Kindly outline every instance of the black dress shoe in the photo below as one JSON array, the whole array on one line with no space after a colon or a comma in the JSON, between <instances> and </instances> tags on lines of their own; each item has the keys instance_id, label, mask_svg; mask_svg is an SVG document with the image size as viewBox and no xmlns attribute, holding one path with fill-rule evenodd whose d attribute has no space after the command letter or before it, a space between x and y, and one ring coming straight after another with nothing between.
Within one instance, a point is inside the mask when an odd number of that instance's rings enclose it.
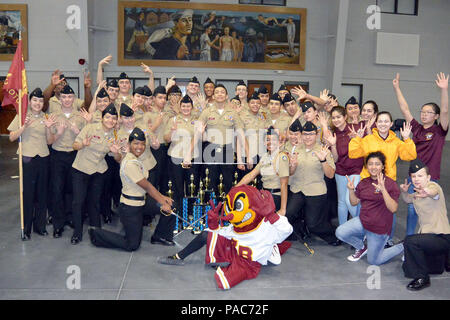
<instances>
[{"instance_id":1,"label":"black dress shoe","mask_svg":"<svg viewBox=\"0 0 450 320\"><path fill-rule=\"evenodd\" d=\"M159 244L167 246L175 246L175 243L173 241L162 238L157 238L152 236L151 239L151 243L154 244Z\"/></svg>"},{"instance_id":2,"label":"black dress shoe","mask_svg":"<svg viewBox=\"0 0 450 320\"><path fill-rule=\"evenodd\" d=\"M94 233L94 228L89 228L88 231L88 235L89 233L90 240L92 244L96 245L96 239Z\"/></svg>"},{"instance_id":3,"label":"black dress shoe","mask_svg":"<svg viewBox=\"0 0 450 320\"><path fill-rule=\"evenodd\" d=\"M22 241L28 241L32 238L31 237L29 233L25 233L21 238Z\"/></svg>"},{"instance_id":4,"label":"black dress shoe","mask_svg":"<svg viewBox=\"0 0 450 320\"><path fill-rule=\"evenodd\" d=\"M35 231L33 232L41 236L47 236L48 234L49 233L45 230L41 231Z\"/></svg>"},{"instance_id":5,"label":"black dress shoe","mask_svg":"<svg viewBox=\"0 0 450 320\"><path fill-rule=\"evenodd\" d=\"M338 246L342 245L343 242L341 240L337 239L337 240L327 243L332 246Z\"/></svg>"},{"instance_id":6,"label":"black dress shoe","mask_svg":"<svg viewBox=\"0 0 450 320\"><path fill-rule=\"evenodd\" d=\"M80 238L76 236L72 236L71 240L71 244L76 245L80 242L81 242L81 239Z\"/></svg>"},{"instance_id":7,"label":"black dress shoe","mask_svg":"<svg viewBox=\"0 0 450 320\"><path fill-rule=\"evenodd\" d=\"M415 279L412 281L407 285L407 289L413 291L417 291L425 288L430 286L430 281L429 277L425 278L419 278Z\"/></svg>"},{"instance_id":8,"label":"black dress shoe","mask_svg":"<svg viewBox=\"0 0 450 320\"><path fill-rule=\"evenodd\" d=\"M61 228L59 229L54 229L53 233L53 237L55 238L59 238L61 237L64 230L65 229Z\"/></svg>"}]
</instances>

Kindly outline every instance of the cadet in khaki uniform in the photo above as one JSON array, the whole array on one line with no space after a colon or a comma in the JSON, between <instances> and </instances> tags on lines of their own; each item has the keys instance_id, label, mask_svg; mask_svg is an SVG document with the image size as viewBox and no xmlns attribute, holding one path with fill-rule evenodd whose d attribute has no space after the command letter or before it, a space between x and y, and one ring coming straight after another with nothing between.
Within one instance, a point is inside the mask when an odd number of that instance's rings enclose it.
<instances>
[{"instance_id":1,"label":"cadet in khaki uniform","mask_svg":"<svg viewBox=\"0 0 450 320\"><path fill-rule=\"evenodd\" d=\"M118 82L119 88L119 93L118 98L114 101L114 105L115 103L117 109L119 109L122 102L130 106L132 105L132 94L130 94L131 86L131 82L128 76L125 72L122 72L119 76Z\"/></svg>"},{"instance_id":2,"label":"cadet in khaki uniform","mask_svg":"<svg viewBox=\"0 0 450 320\"><path fill-rule=\"evenodd\" d=\"M172 118L178 115L180 111L179 109L180 107L180 102L182 98L182 93L180 88L176 85L170 87L167 92L167 102L164 108L164 113L166 113L169 118ZM197 116L198 118L198 113Z\"/></svg>"},{"instance_id":3,"label":"cadet in khaki uniform","mask_svg":"<svg viewBox=\"0 0 450 320\"><path fill-rule=\"evenodd\" d=\"M47 145L51 143L50 127L55 124L54 116L47 117L42 111L44 100L43 94L40 88L36 88L30 95L28 110L26 116L25 122L22 126L18 114L13 120L7 129L10 133L9 138L11 142L17 140L20 136L22 140L23 180L24 232L22 239L25 241L31 239L31 228L40 235L47 235L45 228L46 222L48 173L49 151Z\"/></svg>"},{"instance_id":4,"label":"cadet in khaki uniform","mask_svg":"<svg viewBox=\"0 0 450 320\"><path fill-rule=\"evenodd\" d=\"M145 91L144 87L137 87L133 92L132 104L130 105L134 112L134 115L137 123L140 123L143 119L145 111L144 103ZM119 108L119 113L120 111L120 106Z\"/></svg>"},{"instance_id":5,"label":"cadet in khaki uniform","mask_svg":"<svg viewBox=\"0 0 450 320\"><path fill-rule=\"evenodd\" d=\"M106 90L100 86L99 86L95 94L95 98L92 102L89 108L89 112L91 116L91 121L90 119L89 123L100 123L102 120L102 113L105 108L110 104L112 103L112 102Z\"/></svg>"},{"instance_id":6,"label":"cadet in khaki uniform","mask_svg":"<svg viewBox=\"0 0 450 320\"><path fill-rule=\"evenodd\" d=\"M144 86L143 87L143 94L144 104L143 106L144 112L148 112L152 111L153 99L152 94L152 90L146 85Z\"/></svg>"},{"instance_id":7,"label":"cadet in khaki uniform","mask_svg":"<svg viewBox=\"0 0 450 320\"><path fill-rule=\"evenodd\" d=\"M125 232L124 236L120 234L100 229L94 228L89 229L90 240L92 244L98 247L117 248L129 251L134 251L139 248L142 238L142 232L145 196L147 194L157 201L163 211L170 212L172 203L171 199L159 193L153 185L147 181L148 175L148 170L140 159L141 155L146 151L146 138L144 132L138 128L134 128L129 137L129 151L121 161L120 172L120 176L122 183L122 194L120 200L119 213Z\"/></svg>"},{"instance_id":8,"label":"cadet in khaki uniform","mask_svg":"<svg viewBox=\"0 0 450 320\"><path fill-rule=\"evenodd\" d=\"M286 139L287 130L291 123L291 118L286 112L281 110L282 101L279 95L276 93L270 97L269 106L269 112L268 116L266 120L266 127L273 126L279 132L280 138L280 143L283 145Z\"/></svg>"},{"instance_id":9,"label":"cadet in khaki uniform","mask_svg":"<svg viewBox=\"0 0 450 320\"><path fill-rule=\"evenodd\" d=\"M107 82L106 86L106 90L108 95L110 99L110 103L114 103L116 106L116 101L119 95L119 87L118 83L116 79L111 79Z\"/></svg>"},{"instance_id":10,"label":"cadet in khaki uniform","mask_svg":"<svg viewBox=\"0 0 450 320\"><path fill-rule=\"evenodd\" d=\"M278 214L285 216L288 197L289 162L288 154L280 151L279 135L273 127L269 127L266 132L265 143L267 151L262 157L260 161L255 168L240 181L237 185L238 186L251 183L260 173L262 182L263 189L270 191L273 197Z\"/></svg>"},{"instance_id":11,"label":"cadet in khaki uniform","mask_svg":"<svg viewBox=\"0 0 450 320\"><path fill-rule=\"evenodd\" d=\"M335 236L334 230L328 220L327 195L327 189L324 179L324 175L330 178L334 177L335 165L329 149L316 143L317 127L311 122L306 122L302 129L302 139L303 143L294 154L291 158L289 163L291 177L290 182L290 193L286 216L292 225L296 225L296 220L301 218L301 210L304 210L306 225L310 231L323 239L329 244L334 246L342 244Z\"/></svg>"},{"instance_id":12,"label":"cadet in khaki uniform","mask_svg":"<svg viewBox=\"0 0 450 320\"><path fill-rule=\"evenodd\" d=\"M192 100L187 94L181 99L180 109L180 113L176 116L170 119L165 129L164 138L166 142L170 143L168 154L170 158L168 166L169 170L169 177L173 184L175 204L179 214L182 214L182 198L188 193L186 189L190 182L190 175L193 174L195 179L194 183L197 187L200 178L199 173L199 165L194 164L189 167L184 166L183 163L185 156L189 151L189 147L194 135L194 126L195 120L192 114L193 106ZM198 152L193 154L193 158L198 157Z\"/></svg>"},{"instance_id":13,"label":"cadet in khaki uniform","mask_svg":"<svg viewBox=\"0 0 450 320\"><path fill-rule=\"evenodd\" d=\"M266 119L268 118L269 114L269 108L268 106L270 98L270 95L266 87L262 85L261 85L259 89L258 90L258 95L260 99L261 103L260 111Z\"/></svg>"},{"instance_id":14,"label":"cadet in khaki uniform","mask_svg":"<svg viewBox=\"0 0 450 320\"><path fill-rule=\"evenodd\" d=\"M83 224L82 223L82 206L88 197L87 208L89 215L89 222L91 226L101 227L100 212L100 201L103 189L104 178L104 174L108 168L105 157L108 152L113 152L116 161L120 161L119 145L116 142L116 136L115 127L117 123L117 111L114 104L110 104L103 112L102 122L95 124L89 124L83 128L75 140L73 145L73 149L78 151L72 166L73 167L72 176L74 194L72 208L74 231L71 241L72 244L78 244L82 239Z\"/></svg>"},{"instance_id":15,"label":"cadet in khaki uniform","mask_svg":"<svg viewBox=\"0 0 450 320\"><path fill-rule=\"evenodd\" d=\"M73 144L77 136L87 123L86 119L83 116L72 104L67 104L65 100L70 99L62 96L72 94L72 102L75 96L71 87L66 85L61 92L61 101L63 102L60 110L52 114L55 118L56 124L51 131L53 143L51 148L52 150L50 160L50 174L51 180L50 187L53 204L52 224L53 222L53 237L57 238L61 237L64 230L65 223L73 220L66 214L72 210L72 199L73 195L72 184L72 164L75 159L77 151L73 150Z\"/></svg>"},{"instance_id":16,"label":"cadet in khaki uniform","mask_svg":"<svg viewBox=\"0 0 450 320\"><path fill-rule=\"evenodd\" d=\"M168 189L168 182L169 178L168 165L169 158L167 152L168 152L169 144L164 141L164 134L165 128L169 119L167 114L163 112L167 100L166 87L160 86L154 89L154 111L145 113L141 124L137 124L137 126L142 126L149 130L150 134L156 135L157 141L160 142L160 147L156 150L152 151L157 163L154 169L155 173L154 180L149 181L164 195ZM170 216L160 215L159 221L151 240L151 244L159 244L171 246L176 245L173 241L173 230L176 221L174 215Z\"/></svg>"},{"instance_id":17,"label":"cadet in khaki uniform","mask_svg":"<svg viewBox=\"0 0 450 320\"><path fill-rule=\"evenodd\" d=\"M204 83L203 88L204 93L206 97L206 101L208 105L209 104L213 102L213 97L215 85L213 81L208 77Z\"/></svg>"},{"instance_id":18,"label":"cadet in khaki uniform","mask_svg":"<svg viewBox=\"0 0 450 320\"><path fill-rule=\"evenodd\" d=\"M193 76L189 81L187 86L186 87L186 94L192 99L193 103L193 114L198 117L201 113L206 107L206 97L201 94L200 91L200 84L196 76Z\"/></svg>"},{"instance_id":19,"label":"cadet in khaki uniform","mask_svg":"<svg viewBox=\"0 0 450 320\"><path fill-rule=\"evenodd\" d=\"M291 124L295 119L300 118L301 121L303 118L301 109L294 98L290 93L287 93L284 97L282 101L283 102L283 106L286 112L291 118Z\"/></svg>"},{"instance_id":20,"label":"cadet in khaki uniform","mask_svg":"<svg viewBox=\"0 0 450 320\"><path fill-rule=\"evenodd\" d=\"M207 144L203 153L203 162L210 163L214 162L218 164L209 165L210 171L211 184L217 194L217 187L219 183L219 175L222 174L226 193L231 189L233 176L236 169L234 162L234 150L233 145L235 131L241 144L247 144L246 149L248 152L248 146L243 131L244 125L238 114L227 103L227 89L219 83L214 90L214 102L210 107L203 111L199 118L198 132L195 133L194 142L193 147L205 131ZM237 158L241 158L240 153ZM236 149L240 152L239 148Z\"/></svg>"},{"instance_id":21,"label":"cadet in khaki uniform","mask_svg":"<svg viewBox=\"0 0 450 320\"><path fill-rule=\"evenodd\" d=\"M64 75L59 72L57 69L52 75L50 85L43 91L44 99L44 106L43 111L49 114L59 111L61 108L60 94L62 89L67 85ZM84 106L89 106L92 100L91 87L91 81L89 73L85 74L84 83L85 95L85 99L84 101L80 99L76 98L74 102L74 106L78 111Z\"/></svg>"},{"instance_id":22,"label":"cadet in khaki uniform","mask_svg":"<svg viewBox=\"0 0 450 320\"><path fill-rule=\"evenodd\" d=\"M277 92L281 99L284 100L284 98L286 94L290 94L285 85L283 83L279 88Z\"/></svg>"},{"instance_id":23,"label":"cadet in khaki uniform","mask_svg":"<svg viewBox=\"0 0 450 320\"><path fill-rule=\"evenodd\" d=\"M248 100L247 102L248 96L248 90L247 86L243 80L240 80L235 89L235 93L238 98L240 102L241 110L248 110Z\"/></svg>"},{"instance_id":24,"label":"cadet in khaki uniform","mask_svg":"<svg viewBox=\"0 0 450 320\"><path fill-rule=\"evenodd\" d=\"M249 151L249 156L252 160L252 164L257 164L260 159L260 155L266 150L260 150L260 143L263 139L265 134L265 130L267 129L266 124L264 117L260 112L260 105L261 107L260 99L256 91L248 99L248 105L249 107L247 111L243 110L240 116L244 124L245 136L248 141ZM239 179L242 179L243 176L250 172L252 168L249 168L242 165L240 167L238 164L239 174Z\"/></svg>"},{"instance_id":25,"label":"cadet in khaki uniform","mask_svg":"<svg viewBox=\"0 0 450 320\"><path fill-rule=\"evenodd\" d=\"M154 178L155 180L150 182L154 185L164 194L167 190L168 176L167 161L168 159L167 152L170 145L164 141L164 133L165 127L170 117L163 111L167 100L166 89L162 86L158 86L154 92L154 110L151 112L146 112L140 122L136 122L136 125L142 128L145 128L155 135L160 145L159 150L154 150L153 154L157 163L155 170L156 174Z\"/></svg>"},{"instance_id":26,"label":"cadet in khaki uniform","mask_svg":"<svg viewBox=\"0 0 450 320\"><path fill-rule=\"evenodd\" d=\"M121 126L118 132L118 139L122 154L124 155L128 146L128 139L130 134L136 126L136 123L133 110L125 104L122 104L120 110L120 118ZM146 148L142 155L139 156L139 160L143 163L144 167L148 172L148 177L147 179L150 183L154 178L155 170L151 170L156 166L156 161L151 151L150 147L156 150L159 148L159 143L154 134L150 134L149 129L141 128L146 135ZM149 224L158 211L154 208L156 204L150 202L155 201L151 198L146 198L144 217L144 225ZM114 194L116 189L116 183L119 188L118 202L120 198L120 191L122 187L119 174L119 181L114 182Z\"/></svg>"}]
</instances>

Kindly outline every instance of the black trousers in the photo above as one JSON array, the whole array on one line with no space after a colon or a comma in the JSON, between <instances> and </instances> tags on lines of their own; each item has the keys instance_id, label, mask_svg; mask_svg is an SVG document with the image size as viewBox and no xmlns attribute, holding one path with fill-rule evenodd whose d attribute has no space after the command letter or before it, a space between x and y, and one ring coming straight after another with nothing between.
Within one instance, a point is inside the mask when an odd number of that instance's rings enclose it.
<instances>
[{"instance_id":1,"label":"black trousers","mask_svg":"<svg viewBox=\"0 0 450 320\"><path fill-rule=\"evenodd\" d=\"M46 222L48 197L47 193L48 187L48 182L49 156L45 157L36 156L32 158L30 157L22 156L23 166L23 197L24 231L26 234L30 234L32 229L39 232L45 230Z\"/></svg>"},{"instance_id":2,"label":"black trousers","mask_svg":"<svg viewBox=\"0 0 450 320\"><path fill-rule=\"evenodd\" d=\"M199 168L200 169L199 165L193 165L189 168L183 168L180 163L181 163L183 159L170 158L168 166L169 170L169 177L172 182L172 190L174 193L173 200L174 198L174 205L177 210L178 214L182 215L182 200L184 196L189 194L188 187L190 183L190 177L192 173L194 176L194 184L196 188L195 195L199 194L198 193L198 189L200 178Z\"/></svg>"},{"instance_id":3,"label":"black trousers","mask_svg":"<svg viewBox=\"0 0 450 320\"><path fill-rule=\"evenodd\" d=\"M328 220L329 220L333 219L338 217L337 209L338 205L337 190L336 181L334 177L331 179L325 176L324 175L324 180L326 184L327 190L328 216Z\"/></svg>"},{"instance_id":4,"label":"black trousers","mask_svg":"<svg viewBox=\"0 0 450 320\"><path fill-rule=\"evenodd\" d=\"M232 186L234 178L235 172L239 171L236 166L233 160L234 154L233 148L231 144L225 145L217 145L209 143L205 149L207 157L202 160L209 162L213 160L212 162L216 162L219 164L212 164L208 165L210 176L211 181L211 185L216 195L218 196L218 186L220 183L220 173L223 176L224 192L228 193ZM208 158L212 155L212 159Z\"/></svg>"},{"instance_id":5,"label":"black trousers","mask_svg":"<svg viewBox=\"0 0 450 320\"><path fill-rule=\"evenodd\" d=\"M289 222L295 227L298 223L298 219L301 219L301 212L303 209L305 223L311 233L313 233L324 240L328 243L338 240L335 236L335 231L328 220L327 201L327 194L316 196L306 196L301 192L296 193L290 192L287 205L286 216Z\"/></svg>"},{"instance_id":6,"label":"black trousers","mask_svg":"<svg viewBox=\"0 0 450 320\"><path fill-rule=\"evenodd\" d=\"M142 238L142 233L143 229L142 225L143 217L143 212L144 206L130 206L120 202L119 211L120 220L124 227L125 235L123 235L102 229L94 229L92 232L91 241L96 247L117 248L127 251L136 251L140 246Z\"/></svg>"},{"instance_id":7,"label":"black trousers","mask_svg":"<svg viewBox=\"0 0 450 320\"><path fill-rule=\"evenodd\" d=\"M402 265L405 276L409 278L427 278L429 274L440 274L443 272L445 263L450 251L450 234L415 234L406 237L404 243L404 252L405 260Z\"/></svg>"},{"instance_id":8,"label":"black trousers","mask_svg":"<svg viewBox=\"0 0 450 320\"><path fill-rule=\"evenodd\" d=\"M111 218L112 214L111 202L114 198L114 203L118 203L117 198L120 197L121 188L120 171L120 165L116 162L112 156L106 155L105 157L108 167L107 171L104 174L104 185L102 194L101 198L100 211L105 218L107 217Z\"/></svg>"},{"instance_id":9,"label":"black trousers","mask_svg":"<svg viewBox=\"0 0 450 320\"><path fill-rule=\"evenodd\" d=\"M52 160L54 152L53 148L49 144L48 147L50 153L49 157L50 157L48 162L49 164L48 171L48 175L47 196L47 213L48 217L53 217L53 210L54 212L53 206L54 202L52 192L53 188L53 169Z\"/></svg>"},{"instance_id":10,"label":"black trousers","mask_svg":"<svg viewBox=\"0 0 450 320\"><path fill-rule=\"evenodd\" d=\"M53 210L52 220L54 229L58 229L63 228L66 221L70 221L71 217L67 214L71 211L73 194L72 189L72 164L75 159L77 151L67 152L52 150L50 161L51 165L51 173L52 187L51 191L52 196Z\"/></svg>"},{"instance_id":11,"label":"black trousers","mask_svg":"<svg viewBox=\"0 0 450 320\"><path fill-rule=\"evenodd\" d=\"M169 179L168 163L170 158L167 153L169 146L161 144L158 150L152 150L153 155L157 163L155 167L151 170L155 171L154 181L153 185L163 194L167 193L168 188L167 184Z\"/></svg>"},{"instance_id":12,"label":"black trousers","mask_svg":"<svg viewBox=\"0 0 450 320\"><path fill-rule=\"evenodd\" d=\"M82 239L83 227L82 211L84 203L86 199L90 226L101 227L100 210L100 202L103 186L103 174L97 172L93 174L89 175L73 168L72 175L73 188L74 192L72 207L74 230L73 236L75 236Z\"/></svg>"}]
</instances>

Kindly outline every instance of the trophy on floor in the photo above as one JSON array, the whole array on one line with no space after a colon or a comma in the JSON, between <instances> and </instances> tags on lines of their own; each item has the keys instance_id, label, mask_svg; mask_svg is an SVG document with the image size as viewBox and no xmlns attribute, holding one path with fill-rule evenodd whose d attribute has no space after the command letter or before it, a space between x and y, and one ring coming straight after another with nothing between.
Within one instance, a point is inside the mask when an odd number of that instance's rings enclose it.
<instances>
[{"instance_id":1,"label":"trophy on floor","mask_svg":"<svg viewBox=\"0 0 450 320\"><path fill-rule=\"evenodd\" d=\"M233 186L237 185L238 183L238 172L235 171L234 176Z\"/></svg>"},{"instance_id":2,"label":"trophy on floor","mask_svg":"<svg viewBox=\"0 0 450 320\"><path fill-rule=\"evenodd\" d=\"M203 230L201 221L203 216L206 205L205 202L205 197L206 193L203 189L203 183L204 182L200 181L198 195L197 200L193 205L193 220L191 221L192 225L190 228L187 229L192 229L192 234L199 234Z\"/></svg>"},{"instance_id":3,"label":"trophy on floor","mask_svg":"<svg viewBox=\"0 0 450 320\"><path fill-rule=\"evenodd\" d=\"M225 188L223 182L223 176L224 175L220 174L219 179L218 192L217 201L220 202L224 200L225 198L225 191L224 193Z\"/></svg>"},{"instance_id":4,"label":"trophy on floor","mask_svg":"<svg viewBox=\"0 0 450 320\"><path fill-rule=\"evenodd\" d=\"M193 210L193 206L196 201L197 201L197 197L195 193L196 188L194 182L195 178L193 173L190 177L190 182L188 186L187 185L188 193L182 200L183 209L182 214L183 220L181 228L177 228L174 230L184 229L189 228L189 224L186 222L188 221L192 222L194 218L192 214ZM177 223L178 225L178 221L177 219Z\"/></svg>"},{"instance_id":5,"label":"trophy on floor","mask_svg":"<svg viewBox=\"0 0 450 320\"><path fill-rule=\"evenodd\" d=\"M205 170L205 176L204 181L205 191L204 189L205 194L205 198L204 203L209 203L209 200L214 199L215 196L214 191L211 186L210 183L211 183L211 179L209 177L209 170L207 167Z\"/></svg>"}]
</instances>

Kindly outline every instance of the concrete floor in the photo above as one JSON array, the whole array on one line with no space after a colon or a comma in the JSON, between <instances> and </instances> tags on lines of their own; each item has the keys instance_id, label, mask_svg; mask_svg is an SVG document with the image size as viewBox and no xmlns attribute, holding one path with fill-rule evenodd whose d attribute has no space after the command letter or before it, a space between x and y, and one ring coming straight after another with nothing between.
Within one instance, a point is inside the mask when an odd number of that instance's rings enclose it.
<instances>
[{"instance_id":1,"label":"concrete floor","mask_svg":"<svg viewBox=\"0 0 450 320\"><path fill-rule=\"evenodd\" d=\"M200 250L187 259L185 266L168 266L157 264L156 258L174 253L186 245L194 236L187 232L176 238L177 246L172 248L149 244L153 229L145 227L141 248L136 252L130 253L107 249L100 249L91 245L85 228L84 240L77 247L70 244L71 229L67 228L61 239L52 239L52 226L47 227L50 236L44 237L33 234L30 242L20 241L20 229L18 183L18 167L15 144L10 143L6 136L0 138L0 299L156 299L195 300L199 299L216 300L236 300L347 299L430 299L450 299L450 272L431 277L432 286L419 292L408 292L405 287L410 280L403 276L400 255L380 268L380 289L368 289L372 274L365 258L356 263L348 262L345 258L353 252L349 246L331 247L316 239L309 241L316 253L311 257L301 243L296 242L283 257L282 265L275 267L263 267L257 279L243 282L226 293L215 288L214 269L204 266L204 250ZM443 157L441 184L446 193L449 208L450 171L446 165L450 155L450 143L446 144ZM400 200L395 240L403 238L405 233L406 217L406 205ZM71 266L78 266L80 271L80 289L68 289L67 282L71 283ZM399 161L399 182L406 176L407 164ZM120 224L116 215L113 224L105 227L114 230L120 230Z\"/></svg>"}]
</instances>

